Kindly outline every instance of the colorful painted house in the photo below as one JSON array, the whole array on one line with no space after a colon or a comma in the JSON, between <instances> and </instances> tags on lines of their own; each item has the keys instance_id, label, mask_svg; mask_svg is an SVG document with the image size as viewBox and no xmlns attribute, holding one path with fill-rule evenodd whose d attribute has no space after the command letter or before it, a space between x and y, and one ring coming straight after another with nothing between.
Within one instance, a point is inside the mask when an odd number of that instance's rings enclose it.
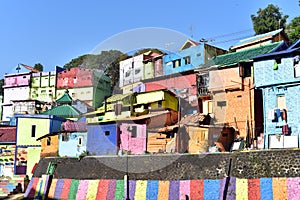
<instances>
[{"instance_id":1,"label":"colorful painted house","mask_svg":"<svg viewBox=\"0 0 300 200\"><path fill-rule=\"evenodd\" d=\"M7 176L12 177L14 173L14 164L15 155L16 135L16 127L14 126L0 126L0 176Z\"/></svg>"},{"instance_id":2,"label":"colorful painted house","mask_svg":"<svg viewBox=\"0 0 300 200\"><path fill-rule=\"evenodd\" d=\"M18 73L13 73L4 75L3 93L2 114L2 121L9 121L9 120L13 115L13 106L12 101L15 100L29 100L30 98L30 85L31 73L35 72L39 72L32 67L22 64L16 68L17 72Z\"/></svg>"},{"instance_id":3,"label":"colorful painted house","mask_svg":"<svg viewBox=\"0 0 300 200\"><path fill-rule=\"evenodd\" d=\"M56 98L56 85L57 73L61 72L66 69L64 69L57 66L56 65L55 70L56 71L46 72L32 73L31 79L30 98L30 99L34 100L38 100L43 102L52 103Z\"/></svg>"},{"instance_id":4,"label":"colorful painted house","mask_svg":"<svg viewBox=\"0 0 300 200\"><path fill-rule=\"evenodd\" d=\"M226 53L226 51L222 49L209 45L205 43L199 43L188 39L181 47L179 52L171 53L163 56L163 75L168 75L176 73L178 73L191 70L196 68L200 65L205 63L211 58L214 56L220 55Z\"/></svg>"},{"instance_id":5,"label":"colorful painted house","mask_svg":"<svg viewBox=\"0 0 300 200\"><path fill-rule=\"evenodd\" d=\"M120 141L120 131L118 127L117 123L109 122L111 123L99 124L87 124L87 138L86 151L90 153L92 155L117 155L118 151L119 151Z\"/></svg>"},{"instance_id":6,"label":"colorful painted house","mask_svg":"<svg viewBox=\"0 0 300 200\"><path fill-rule=\"evenodd\" d=\"M285 50L277 52L260 55L254 58L254 68L255 82L254 87L262 91L263 100L264 132L264 148L299 148L299 125L300 121L298 116L300 111L299 100L298 94L300 90L300 66L299 62L300 50L300 40L299 40Z\"/></svg>"},{"instance_id":7,"label":"colorful painted house","mask_svg":"<svg viewBox=\"0 0 300 200\"><path fill-rule=\"evenodd\" d=\"M209 73L209 90L213 96L213 105L212 105L215 124L225 124L235 128L235 130L239 132L240 136L248 141L248 147L257 138L264 129L263 124L263 118L262 114L263 110L262 94L260 90L254 89L253 62L252 58L258 55L277 51L282 48L286 47L285 43L281 41L244 50L214 57L213 59L206 63L204 67L211 67Z\"/></svg>"},{"instance_id":8,"label":"colorful painted house","mask_svg":"<svg viewBox=\"0 0 300 200\"><path fill-rule=\"evenodd\" d=\"M166 126L175 124L178 119L178 100L172 92L163 90L159 90L150 92L114 95L106 100L104 105L96 111L91 113L86 113L87 119L88 132L87 147L87 151L93 154L100 155L115 154L120 150L134 154L140 154L145 152L147 148L147 129L160 128Z\"/></svg>"},{"instance_id":9,"label":"colorful painted house","mask_svg":"<svg viewBox=\"0 0 300 200\"><path fill-rule=\"evenodd\" d=\"M41 137L50 133L58 132L61 128L61 124L66 121L66 119L58 117L51 115L46 115L38 114L40 115L33 114L35 115L15 115L17 122L17 130L16 149L17 152L19 148L26 148L27 155L26 170L26 174L30 176L32 175L32 171L36 163L40 160L41 146L41 142L37 139ZM16 165L16 160L15 163Z\"/></svg>"},{"instance_id":10,"label":"colorful painted house","mask_svg":"<svg viewBox=\"0 0 300 200\"><path fill-rule=\"evenodd\" d=\"M91 123L97 123L103 121L116 121L114 120L130 117L132 114L132 110L133 106L136 102L136 93L130 93L126 94L116 94L112 96L107 98L103 103L101 107L100 107L94 112L83 114L88 117L87 118L86 120L88 124Z\"/></svg>"},{"instance_id":11,"label":"colorful painted house","mask_svg":"<svg viewBox=\"0 0 300 200\"><path fill-rule=\"evenodd\" d=\"M72 106L73 100L70 96L68 90L66 90L64 94L64 95L57 99L55 103L57 104L57 105L48 110L44 111L42 114L58 116L58 117L70 119L75 119L75 120L79 119L82 113L74 107Z\"/></svg>"},{"instance_id":12,"label":"colorful painted house","mask_svg":"<svg viewBox=\"0 0 300 200\"><path fill-rule=\"evenodd\" d=\"M86 148L87 132L85 118L75 121L68 120L62 123L61 129L57 132L50 133L41 137L36 140L41 140L41 153L40 158L48 157L54 157L58 156L63 157L78 157L82 154L86 152Z\"/></svg>"},{"instance_id":13,"label":"colorful painted house","mask_svg":"<svg viewBox=\"0 0 300 200\"><path fill-rule=\"evenodd\" d=\"M120 62L120 70L119 87L121 88L124 86L138 82L147 78L154 77L155 74L159 75L161 72L161 63L160 59L161 59L160 54L150 51L145 53L144 53L127 59ZM154 71L157 70L156 72Z\"/></svg>"},{"instance_id":14,"label":"colorful painted house","mask_svg":"<svg viewBox=\"0 0 300 200\"><path fill-rule=\"evenodd\" d=\"M189 103L189 104L191 108L189 112L191 113L196 111L199 109L198 106L197 96L196 79L196 75L193 70L189 70L191 71L181 72L183 73L177 73L165 76L161 76L157 78L145 80L142 82L144 82L145 92L149 92L164 89L172 91L177 96Z\"/></svg>"},{"instance_id":15,"label":"colorful painted house","mask_svg":"<svg viewBox=\"0 0 300 200\"><path fill-rule=\"evenodd\" d=\"M163 58L163 54L157 55L153 54L155 55L151 55L151 57L147 59L144 59L143 64L144 62L143 79L144 80L152 78L157 77L164 75L163 74L163 66L162 62Z\"/></svg>"},{"instance_id":16,"label":"colorful painted house","mask_svg":"<svg viewBox=\"0 0 300 200\"><path fill-rule=\"evenodd\" d=\"M95 108L98 108L104 100L105 97L111 95L111 90L110 79L101 72L96 70L87 69L76 67L77 68L72 68L58 73L57 78L57 99L64 95L66 89L68 89L70 95L74 100L78 99L82 101Z\"/></svg>"},{"instance_id":17,"label":"colorful painted house","mask_svg":"<svg viewBox=\"0 0 300 200\"><path fill-rule=\"evenodd\" d=\"M73 157L78 157L83 154L88 152L87 151L86 146L87 148L87 131L86 120L85 118L81 118L80 120L74 122L69 120L63 123L63 130L58 134L59 146L58 151L58 155L62 157L64 156Z\"/></svg>"}]
</instances>

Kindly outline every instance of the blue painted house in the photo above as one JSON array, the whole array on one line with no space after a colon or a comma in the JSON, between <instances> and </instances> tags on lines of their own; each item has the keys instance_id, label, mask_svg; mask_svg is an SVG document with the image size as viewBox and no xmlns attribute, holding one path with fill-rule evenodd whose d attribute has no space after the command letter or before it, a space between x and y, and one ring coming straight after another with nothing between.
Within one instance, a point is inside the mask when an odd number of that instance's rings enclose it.
<instances>
[{"instance_id":1,"label":"blue painted house","mask_svg":"<svg viewBox=\"0 0 300 200\"><path fill-rule=\"evenodd\" d=\"M183 45L180 49L180 51L178 52L168 54L164 56L163 57L163 75L167 75L191 70L196 68L203 64L207 61L214 56L220 55L226 53L226 51L222 49L203 43L199 43L188 39Z\"/></svg>"},{"instance_id":2,"label":"blue painted house","mask_svg":"<svg viewBox=\"0 0 300 200\"><path fill-rule=\"evenodd\" d=\"M255 88L262 89L264 103L263 107L264 121L264 148L299 148L300 118L299 119L300 108L300 66L299 62L300 50L300 39L297 42L285 50L277 52L261 55L254 58L254 66Z\"/></svg>"},{"instance_id":3,"label":"blue painted house","mask_svg":"<svg viewBox=\"0 0 300 200\"><path fill-rule=\"evenodd\" d=\"M86 153L87 139L87 133L85 117L79 120L74 122L69 120L63 123L63 130L58 135L58 152L59 156L76 157L78 157L83 154Z\"/></svg>"},{"instance_id":4,"label":"blue painted house","mask_svg":"<svg viewBox=\"0 0 300 200\"><path fill-rule=\"evenodd\" d=\"M87 124L88 137L87 144L87 148L86 150L92 155L116 155L119 149L119 145L120 141L119 137L120 133L118 126L118 124L113 122L108 122L110 123L96 124Z\"/></svg>"}]
</instances>

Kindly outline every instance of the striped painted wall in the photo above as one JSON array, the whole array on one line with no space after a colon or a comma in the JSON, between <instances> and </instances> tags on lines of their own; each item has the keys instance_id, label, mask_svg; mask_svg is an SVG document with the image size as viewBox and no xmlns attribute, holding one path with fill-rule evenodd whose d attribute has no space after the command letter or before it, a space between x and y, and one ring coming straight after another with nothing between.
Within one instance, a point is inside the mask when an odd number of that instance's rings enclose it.
<instances>
[{"instance_id":1,"label":"striped painted wall","mask_svg":"<svg viewBox=\"0 0 300 200\"><path fill-rule=\"evenodd\" d=\"M168 199L173 200L181 199L210 200L223 199L224 189L227 188L226 193L227 199L231 200L240 199L258 200L260 199L264 200L283 199L296 200L300 199L300 178L269 178L243 179L232 177L230 179L212 180L173 180L169 181L163 180L129 180L129 196L131 200L164 200ZM48 191L48 197L54 199L76 199L80 200L87 199L91 200L94 199L121 200L127 196L127 189L124 190L124 180L85 180L63 179L52 179L51 185L47 188L48 175L41 178L32 178L25 193L25 197L32 199L36 198L43 199Z\"/></svg>"}]
</instances>

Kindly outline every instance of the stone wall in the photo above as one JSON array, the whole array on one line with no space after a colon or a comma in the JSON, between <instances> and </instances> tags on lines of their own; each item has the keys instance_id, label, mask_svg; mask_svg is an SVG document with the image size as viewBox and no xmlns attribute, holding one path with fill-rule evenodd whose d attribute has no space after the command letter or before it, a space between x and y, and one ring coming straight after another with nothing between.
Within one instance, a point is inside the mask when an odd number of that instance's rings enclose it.
<instances>
[{"instance_id":1,"label":"stone wall","mask_svg":"<svg viewBox=\"0 0 300 200\"><path fill-rule=\"evenodd\" d=\"M41 160L36 169L24 197L30 199L48 197L52 199L123 199L127 196L126 179L124 181L124 176L128 170L129 195L130 199L300 199L300 179L299 175L300 159L300 150L270 150L266 151L257 151L192 155L155 155L139 156L117 157L86 157L81 159L71 158L46 158ZM58 165L53 175L45 175L49 162L53 162Z\"/></svg>"}]
</instances>

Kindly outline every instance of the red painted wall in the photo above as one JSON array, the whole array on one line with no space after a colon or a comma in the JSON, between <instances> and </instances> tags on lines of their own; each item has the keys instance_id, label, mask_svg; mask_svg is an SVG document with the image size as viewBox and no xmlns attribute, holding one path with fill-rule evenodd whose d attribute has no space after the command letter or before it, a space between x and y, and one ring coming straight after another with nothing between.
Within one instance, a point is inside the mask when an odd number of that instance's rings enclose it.
<instances>
[{"instance_id":1,"label":"red painted wall","mask_svg":"<svg viewBox=\"0 0 300 200\"><path fill-rule=\"evenodd\" d=\"M82 87L93 86L93 71L89 69L76 68L72 68L59 73L58 72L57 81L57 88L67 88Z\"/></svg>"},{"instance_id":2,"label":"red painted wall","mask_svg":"<svg viewBox=\"0 0 300 200\"><path fill-rule=\"evenodd\" d=\"M191 100L190 98L197 95L196 82L196 74L191 74L187 75L183 75L179 76L151 82L145 83L145 90L146 92L163 89L167 89L175 93L179 96L187 100L193 106L197 106L198 104L197 100L195 99Z\"/></svg>"}]
</instances>

